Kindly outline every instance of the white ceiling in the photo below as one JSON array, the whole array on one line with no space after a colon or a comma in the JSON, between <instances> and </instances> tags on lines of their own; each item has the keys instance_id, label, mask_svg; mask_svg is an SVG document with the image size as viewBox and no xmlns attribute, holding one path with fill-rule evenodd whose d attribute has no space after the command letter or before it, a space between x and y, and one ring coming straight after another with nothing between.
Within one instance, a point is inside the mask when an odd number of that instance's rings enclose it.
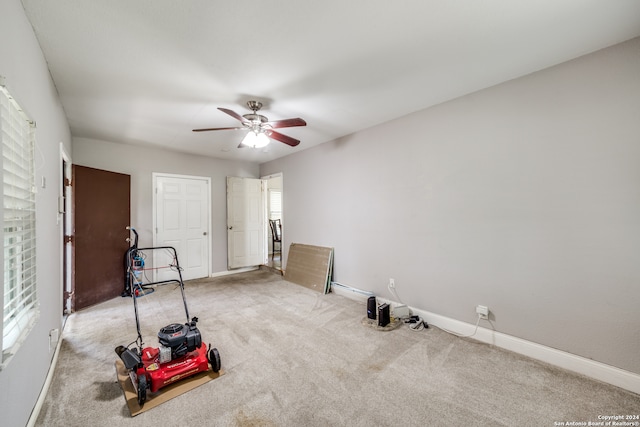
<instances>
[{"instance_id":1,"label":"white ceiling","mask_svg":"<svg viewBox=\"0 0 640 427\"><path fill-rule=\"evenodd\" d=\"M48 63L74 137L159 147L218 158L265 162L431 106L592 52L640 35L640 0L448 0L259 0L21 0ZM279 130L303 142L295 149L274 140L266 149L237 148L245 131L191 132L193 128L238 126L239 122L215 108L226 107L242 114L248 113L245 102L252 99L263 101L262 113L272 120L302 116L309 126Z\"/></svg>"}]
</instances>

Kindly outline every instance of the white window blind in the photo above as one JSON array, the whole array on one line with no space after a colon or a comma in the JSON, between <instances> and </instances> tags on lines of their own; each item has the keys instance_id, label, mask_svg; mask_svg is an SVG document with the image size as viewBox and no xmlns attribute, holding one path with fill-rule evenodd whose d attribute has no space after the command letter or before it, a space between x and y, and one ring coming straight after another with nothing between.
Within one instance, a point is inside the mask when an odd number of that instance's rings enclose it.
<instances>
[{"instance_id":1,"label":"white window blind","mask_svg":"<svg viewBox=\"0 0 640 427\"><path fill-rule=\"evenodd\" d=\"M282 213L282 192L279 190L269 190L269 219L281 219Z\"/></svg>"},{"instance_id":2,"label":"white window blind","mask_svg":"<svg viewBox=\"0 0 640 427\"><path fill-rule=\"evenodd\" d=\"M0 136L2 144L3 212L4 213L3 228L4 251L3 256L4 289L3 298L2 352L0 363L5 364L31 329L38 315L38 308L36 290L36 240L34 139L35 127L6 89L0 77Z\"/></svg>"}]
</instances>

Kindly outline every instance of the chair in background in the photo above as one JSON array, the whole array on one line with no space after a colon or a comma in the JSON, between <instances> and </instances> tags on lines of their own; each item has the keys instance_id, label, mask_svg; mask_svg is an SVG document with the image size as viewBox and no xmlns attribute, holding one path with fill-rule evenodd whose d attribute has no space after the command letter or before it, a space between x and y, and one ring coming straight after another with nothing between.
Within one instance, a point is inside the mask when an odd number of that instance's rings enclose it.
<instances>
[{"instance_id":1,"label":"chair in background","mask_svg":"<svg viewBox=\"0 0 640 427\"><path fill-rule=\"evenodd\" d=\"M279 247L277 252L281 253L281 223L279 218L274 220L269 220L271 230L272 238L272 258L276 251L276 244L277 242Z\"/></svg>"}]
</instances>

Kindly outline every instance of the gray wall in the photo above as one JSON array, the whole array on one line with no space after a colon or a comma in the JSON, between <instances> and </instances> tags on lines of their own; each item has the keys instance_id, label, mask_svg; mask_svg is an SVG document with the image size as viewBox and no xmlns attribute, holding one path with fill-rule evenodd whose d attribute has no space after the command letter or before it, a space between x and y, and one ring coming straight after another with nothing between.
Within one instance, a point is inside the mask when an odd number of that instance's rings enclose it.
<instances>
[{"instance_id":1,"label":"gray wall","mask_svg":"<svg viewBox=\"0 0 640 427\"><path fill-rule=\"evenodd\" d=\"M411 306L474 324L476 304L487 305L493 313L492 322L495 330L640 374L640 92L640 38L440 105L260 166L260 175L283 172L284 184L285 250L293 242L335 247L334 280L393 299L385 287L392 276L401 299Z\"/></svg>"},{"instance_id":2,"label":"gray wall","mask_svg":"<svg viewBox=\"0 0 640 427\"><path fill-rule=\"evenodd\" d=\"M36 139L37 144L36 177L38 192L36 198L37 220L37 270L38 284L37 292L40 303L40 316L33 329L14 357L0 373L0 425L17 426L25 425L34 406L44 383L55 348L49 346L49 330L62 328L61 230L58 224L57 199L61 185L60 164L60 141L69 153L71 140L68 126L54 86L50 78L47 66L30 24L25 17L21 2L17 0L3 0L0 15L0 74L6 78L7 87L31 118L37 122ZM46 180L46 187L42 188L41 184L43 176Z\"/></svg>"},{"instance_id":3,"label":"gray wall","mask_svg":"<svg viewBox=\"0 0 640 427\"><path fill-rule=\"evenodd\" d=\"M155 172L206 177L211 177L212 226L211 231L212 245L211 262L212 268L211 273L227 271L226 192L226 176L233 176L258 178L259 164L249 162L227 161L145 147L137 147L116 143L74 137L72 159L74 164L112 171L131 175L131 222L140 234L140 246L152 246L153 242L152 228L153 222L152 214L153 212L152 173Z\"/></svg>"}]
</instances>

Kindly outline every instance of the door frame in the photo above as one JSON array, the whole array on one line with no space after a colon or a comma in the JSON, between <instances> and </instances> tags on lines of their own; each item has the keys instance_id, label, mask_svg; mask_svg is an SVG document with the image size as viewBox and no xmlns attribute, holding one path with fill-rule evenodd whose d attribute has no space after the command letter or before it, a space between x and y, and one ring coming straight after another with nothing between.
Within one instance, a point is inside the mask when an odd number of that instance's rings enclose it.
<instances>
[{"instance_id":1,"label":"door frame","mask_svg":"<svg viewBox=\"0 0 640 427\"><path fill-rule=\"evenodd\" d=\"M72 247L73 243L73 229L72 231L73 218L72 205L73 189L71 180L72 172L72 161L64 146L63 142L59 142L59 149L60 158L59 163L59 181L58 212L57 223L59 227L59 237L62 249L60 255L60 277L62 304L62 315L68 315L73 311L72 298L74 291L74 284L73 277L74 271ZM67 231L70 240L65 240L65 231Z\"/></svg>"},{"instance_id":2,"label":"door frame","mask_svg":"<svg viewBox=\"0 0 640 427\"><path fill-rule=\"evenodd\" d=\"M208 277L210 277L212 272L212 263L211 261L213 257L212 250L212 238L213 230L211 226L212 215L211 177L164 173L158 172L152 172L152 242L153 247L157 247L157 184L158 178L174 178L200 181L204 180L206 182L207 192L207 219L206 219L209 232L207 234L207 243L206 241L208 255L206 261L207 265ZM153 280L156 281L157 270L153 270Z\"/></svg>"},{"instance_id":3,"label":"door frame","mask_svg":"<svg viewBox=\"0 0 640 427\"><path fill-rule=\"evenodd\" d=\"M260 177L260 179L266 181L267 191L266 209L265 213L266 217L265 221L268 225L269 216L270 212L269 207L269 180L280 177L282 182L282 188L280 188L281 194L281 222L284 223L284 215L285 217L284 208L284 178L282 172L279 172ZM269 227L267 227L266 237L267 241L267 257L269 254L268 248L269 246ZM281 252L280 250L281 262L282 262L283 253L282 252L282 242L281 244Z\"/></svg>"}]
</instances>

